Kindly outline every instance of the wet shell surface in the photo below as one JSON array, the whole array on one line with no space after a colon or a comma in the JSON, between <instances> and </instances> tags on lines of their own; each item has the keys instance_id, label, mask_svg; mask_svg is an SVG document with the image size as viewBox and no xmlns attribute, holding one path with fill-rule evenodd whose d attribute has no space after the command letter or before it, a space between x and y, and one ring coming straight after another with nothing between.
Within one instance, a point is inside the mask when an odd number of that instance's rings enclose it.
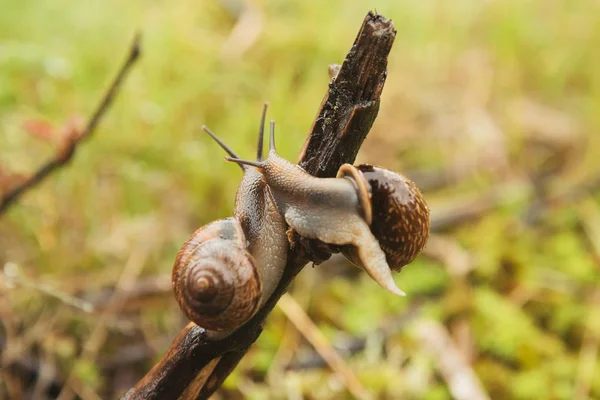
<instances>
[{"instance_id":1,"label":"wet shell surface","mask_svg":"<svg viewBox=\"0 0 600 400\"><path fill-rule=\"evenodd\" d=\"M378 240L382 249L386 255L386 259L391 269L398 271L404 266L413 261L422 250L428 240L430 229L430 214L429 209L420 191L413 182L402 175L382 168L369 165L360 165L356 168L361 171L364 177L370 186L373 217L370 229Z\"/></svg>"},{"instance_id":2,"label":"wet shell surface","mask_svg":"<svg viewBox=\"0 0 600 400\"><path fill-rule=\"evenodd\" d=\"M262 285L252 256L246 249L241 228L235 219L228 218L213 222L197 230L183 246L177 256L173 269L172 282L176 298L187 317L198 325L206 329L218 331L226 331L237 328L249 319L257 310L262 294Z\"/></svg>"}]
</instances>

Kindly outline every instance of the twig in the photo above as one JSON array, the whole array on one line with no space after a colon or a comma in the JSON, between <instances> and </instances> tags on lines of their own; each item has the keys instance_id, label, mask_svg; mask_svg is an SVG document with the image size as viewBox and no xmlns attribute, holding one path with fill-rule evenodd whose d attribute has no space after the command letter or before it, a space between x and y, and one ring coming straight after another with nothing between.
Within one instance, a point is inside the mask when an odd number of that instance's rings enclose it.
<instances>
[{"instance_id":1,"label":"twig","mask_svg":"<svg viewBox=\"0 0 600 400\"><path fill-rule=\"evenodd\" d=\"M9 287L20 286L36 290L45 295L53 297L65 304L85 312L92 312L94 309L91 303L70 295L59 290L46 283L33 281L21 275L17 264L13 263L6 263L2 271L0 271L0 278L2 278Z\"/></svg>"},{"instance_id":2,"label":"twig","mask_svg":"<svg viewBox=\"0 0 600 400\"><path fill-rule=\"evenodd\" d=\"M140 55L140 35L136 34L132 43L128 56L108 90L104 95L100 103L92 115L83 131L78 134L69 136L65 138L66 143L48 162L40 167L32 176L15 186L0 198L0 216L26 192L39 184L54 171L67 164L72 158L76 150L78 144L92 135L101 119L109 107L118 91L127 74Z\"/></svg>"},{"instance_id":3,"label":"twig","mask_svg":"<svg viewBox=\"0 0 600 400\"><path fill-rule=\"evenodd\" d=\"M369 12L363 22L361 29L336 78L332 80L300 156L299 164L311 174L317 176L333 176L342 163L353 163L360 146L368 133L378 113L381 93L387 73L387 57L392 46L396 32L391 21L380 15ZM213 369L214 359L221 357L210 376L205 382L198 393L186 392L187 396L205 399L215 392L260 335L266 318L294 278L308 261L330 257L330 253L312 242L300 241L289 254L286 269L277 289L251 320L225 338L214 338L209 332L191 323L179 333L159 363L133 388L125 395L125 399L154 399L177 398L190 386L199 387L194 384L197 375L204 379L203 369Z\"/></svg>"},{"instance_id":4,"label":"twig","mask_svg":"<svg viewBox=\"0 0 600 400\"><path fill-rule=\"evenodd\" d=\"M140 303L151 301L154 297L160 300L166 296L172 296L172 292L171 273L153 276L141 277L132 285L123 301L117 304L119 311L128 310L137 310L141 307ZM88 295L81 293L82 299L91 305L94 312L101 312L114 305L109 303L116 289L115 287L107 287L96 293Z\"/></svg>"}]
</instances>

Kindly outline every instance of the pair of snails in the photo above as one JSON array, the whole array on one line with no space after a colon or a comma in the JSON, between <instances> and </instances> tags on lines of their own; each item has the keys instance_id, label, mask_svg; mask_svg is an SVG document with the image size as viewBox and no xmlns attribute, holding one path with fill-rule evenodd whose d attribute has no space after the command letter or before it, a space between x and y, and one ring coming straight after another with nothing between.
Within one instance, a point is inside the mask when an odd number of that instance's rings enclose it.
<instances>
[{"instance_id":1,"label":"pair of snails","mask_svg":"<svg viewBox=\"0 0 600 400\"><path fill-rule=\"evenodd\" d=\"M340 246L344 255L356 265L362 268L377 282L392 293L404 295L394 282L391 271L398 271L420 253L429 236L429 210L418 188L402 175L375 166L343 164L340 168L336 178L317 178L277 155L274 140L274 122L270 121L270 149L265 159L262 154L265 119L267 107L265 103L262 114L258 142L257 161L242 160L208 128L202 127L228 154L227 160L237 163L243 169L243 177L237 192L233 217L217 220L198 229L181 248L174 263L172 281L176 299L188 318L205 329L223 332L233 330L248 321L273 292L278 284L286 264L289 245L287 232L288 226L304 238L317 239L328 244Z\"/></svg>"}]
</instances>

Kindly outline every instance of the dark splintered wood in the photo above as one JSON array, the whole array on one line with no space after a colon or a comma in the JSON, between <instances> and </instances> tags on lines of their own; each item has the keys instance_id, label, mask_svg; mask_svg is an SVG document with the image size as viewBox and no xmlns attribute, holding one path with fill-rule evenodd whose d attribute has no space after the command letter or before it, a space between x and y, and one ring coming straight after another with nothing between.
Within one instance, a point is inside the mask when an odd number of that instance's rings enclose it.
<instances>
[{"instance_id":1,"label":"dark splintered wood","mask_svg":"<svg viewBox=\"0 0 600 400\"><path fill-rule=\"evenodd\" d=\"M387 60L396 32L391 21L380 15L369 12L365 18L358 35L337 76L330 84L299 158L299 164L314 176L333 177L341 164L353 162L377 115L380 97L386 77ZM207 398L218 389L260 335L267 317L294 278L309 261L313 261L310 255L318 255L322 258L323 248L313 241L298 241L289 254L285 272L276 290L252 319L225 338L210 338L206 331L191 323L177 336L164 356L140 382L125 395L125 399L146 399Z\"/></svg>"},{"instance_id":2,"label":"dark splintered wood","mask_svg":"<svg viewBox=\"0 0 600 400\"><path fill-rule=\"evenodd\" d=\"M387 57L392 46L396 33L393 23L384 17L370 12L366 17L351 49L347 55L336 77L333 78L314 121L309 135L300 154L298 163L311 174L322 177L335 176L340 164L353 162L378 113L381 95L387 74Z\"/></svg>"}]
</instances>

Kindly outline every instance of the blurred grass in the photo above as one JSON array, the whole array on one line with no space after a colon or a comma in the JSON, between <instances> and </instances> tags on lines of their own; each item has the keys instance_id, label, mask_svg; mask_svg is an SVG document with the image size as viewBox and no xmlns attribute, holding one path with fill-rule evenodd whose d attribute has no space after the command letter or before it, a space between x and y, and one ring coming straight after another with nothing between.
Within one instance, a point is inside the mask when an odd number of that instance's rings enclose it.
<instances>
[{"instance_id":1,"label":"blurred grass","mask_svg":"<svg viewBox=\"0 0 600 400\"><path fill-rule=\"evenodd\" d=\"M240 176L237 167L223 162L221 151L199 131L206 124L243 155L252 155L262 101L270 101L269 117L277 121L279 153L294 161L328 84L327 64L342 61L366 12L373 7L396 23L398 34L389 62L389 72L379 116L358 160L374 162L398 171L444 171L454 183L426 195L435 216L436 209L516 179L528 181L549 169L552 177L543 190L559 192L600 174L600 51L600 3L593 1L390 1L384 2L256 1L258 36L248 49L240 53L240 42L227 41L244 5L236 1L123 2L21 1L0 0L0 169L14 173L31 173L55 148L25 132L24 122L41 119L59 127L72 115L88 116L117 68L136 29L143 31L143 56L93 138L80 147L71 165L22 198L0 221L0 265L15 263L25 278L86 299L115 284L127 265L143 261L142 277L169 273L177 249L196 227L230 214ZM448 266L457 260L422 256L398 276L399 285L409 294L407 299L391 298L371 281L345 265L332 264L302 272L291 292L335 345L347 338L366 338L366 347L346 360L362 382L380 398L450 398L449 390L412 330L410 320L384 336L381 329L409 315L442 321L459 345L492 398L584 399L578 391L585 379L584 353L596 361L600 332L598 295L599 256L592 251L585 225L597 226L598 194L592 193L585 205L574 202L552 210L536 223L526 223L530 192L518 193L517 199L471 223L449 230L446 238L468 258L469 272L458 274ZM0 294L0 314L16 359L32 354L55 367L59 381L73 371L83 384L105 397L125 389L152 365L184 322L170 294L111 315L98 357L103 360L145 340L151 351L133 364L101 369L100 363L79 358L98 317L75 309L33 288L10 288L5 278ZM299 390L309 398L327 399L347 396L338 378L325 368L286 369L282 343L289 343L297 365L315 356L277 309L258 342L227 382L225 395L252 398L293 398ZM589 388L589 398L600 398L599 366Z\"/></svg>"}]
</instances>

